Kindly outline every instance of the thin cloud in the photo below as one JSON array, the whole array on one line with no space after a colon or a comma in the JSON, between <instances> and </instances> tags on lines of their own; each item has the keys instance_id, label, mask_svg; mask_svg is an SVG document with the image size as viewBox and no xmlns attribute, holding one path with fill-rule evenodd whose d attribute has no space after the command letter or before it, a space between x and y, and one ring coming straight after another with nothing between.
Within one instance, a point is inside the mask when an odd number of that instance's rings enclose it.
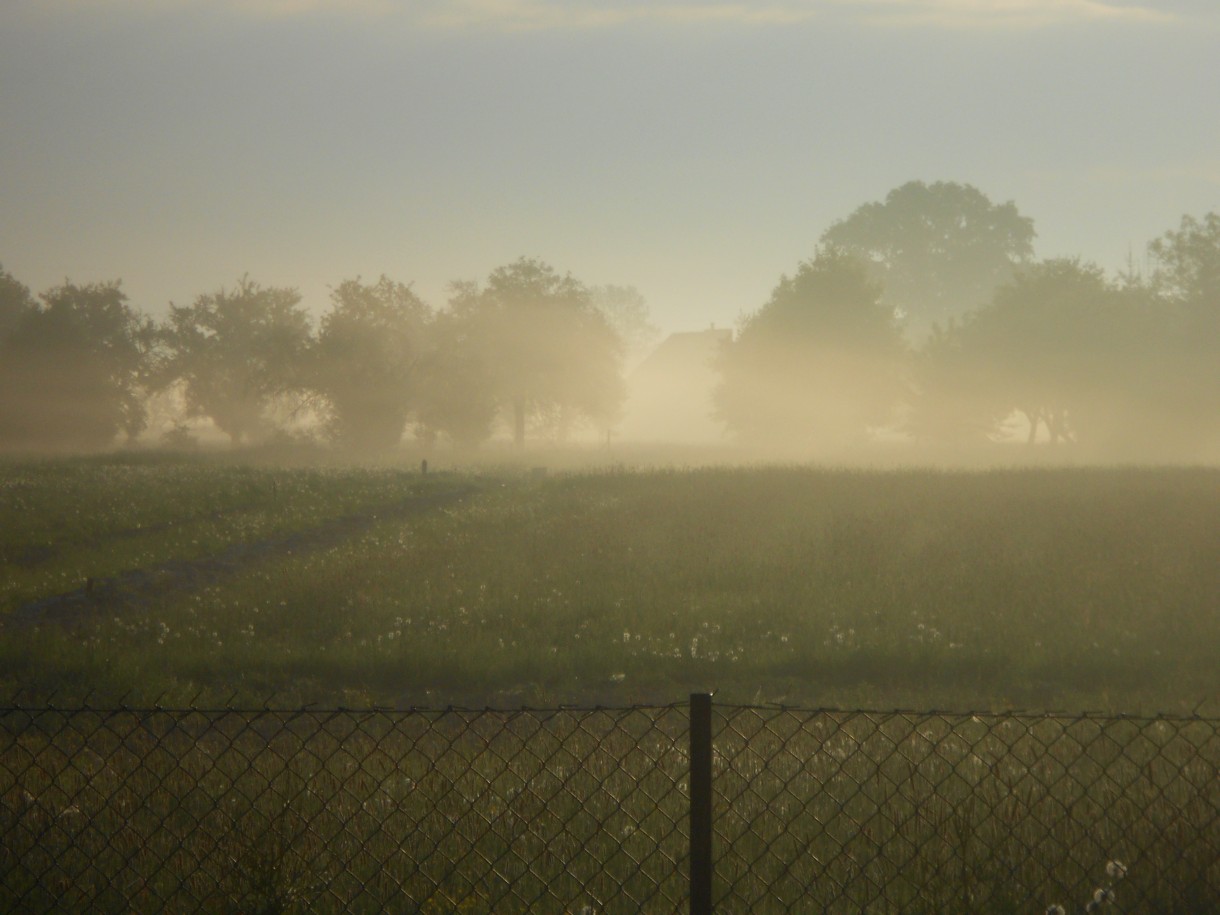
<instances>
[{"instance_id":1,"label":"thin cloud","mask_svg":"<svg viewBox=\"0 0 1220 915\"><path fill-rule=\"evenodd\" d=\"M28 19L54 17L63 18L89 13L143 15L171 14L195 11L224 11L230 15L256 19L291 18L318 15L343 16L349 18L401 18L410 12L411 4L402 0L36 0L15 0L15 7L10 10Z\"/></svg>"},{"instance_id":2,"label":"thin cloud","mask_svg":"<svg viewBox=\"0 0 1220 915\"><path fill-rule=\"evenodd\" d=\"M17 0L17 7L28 14L71 15L85 11L142 13L161 13L223 9L233 16L259 19L320 17L359 19L447 29L492 28L510 31L611 28L643 23L683 25L718 24L761 25L793 24L821 18L884 27L926 26L948 28L1033 28L1075 23L1149 23L1215 19L1215 12L1197 6L1195 0L1176 0L1153 7L1142 0L753 0L495 0L37 0Z\"/></svg>"},{"instance_id":3,"label":"thin cloud","mask_svg":"<svg viewBox=\"0 0 1220 915\"><path fill-rule=\"evenodd\" d=\"M1131 3L1118 3L1105 0L871 0L855 3L850 0L842 0L844 7L859 7L865 21L889 25L930 25L951 28L983 27L1034 28L1083 22L1138 23L1176 22L1180 16L1171 12Z\"/></svg>"},{"instance_id":4,"label":"thin cloud","mask_svg":"<svg viewBox=\"0 0 1220 915\"><path fill-rule=\"evenodd\" d=\"M1159 167L1135 168L1099 165L1088 172L1089 180L1102 184L1129 185L1135 183L1158 183L1199 182L1220 186L1220 163L1197 163L1171 164Z\"/></svg>"},{"instance_id":5,"label":"thin cloud","mask_svg":"<svg viewBox=\"0 0 1220 915\"><path fill-rule=\"evenodd\" d=\"M1122 188L1183 183L1220 186L1220 161L1180 161L1153 166L1135 166L1112 163L1100 163L1075 171L1054 168L1030 169L1023 172L1024 177L1030 181L1042 184L1079 184L1083 182L1098 186L1114 186Z\"/></svg>"},{"instance_id":6,"label":"thin cloud","mask_svg":"<svg viewBox=\"0 0 1220 915\"><path fill-rule=\"evenodd\" d=\"M298 16L316 14L343 14L365 18L393 17L402 11L402 6L392 0L230 0L229 6L236 12L243 12L268 18Z\"/></svg>"},{"instance_id":7,"label":"thin cloud","mask_svg":"<svg viewBox=\"0 0 1220 915\"><path fill-rule=\"evenodd\" d=\"M760 3L717 2L710 0L671 2L621 0L615 3L583 3L570 0L448 0L423 14L422 22L441 27L490 26L513 30L582 29L618 26L641 22L687 24L714 23L761 24L789 24L823 17L878 26L1001 27L1041 27L1078 22L1152 23L1177 21L1177 14L1122 0L776 0Z\"/></svg>"},{"instance_id":8,"label":"thin cloud","mask_svg":"<svg viewBox=\"0 0 1220 915\"><path fill-rule=\"evenodd\" d=\"M728 23L761 25L788 24L809 20L818 15L821 4L815 2L741 3L697 2L671 3L639 3L627 2L594 4L566 3L559 0L456 0L441 5L422 19L427 24L443 27L493 26L513 30L582 29L614 27L643 22L677 24Z\"/></svg>"}]
</instances>

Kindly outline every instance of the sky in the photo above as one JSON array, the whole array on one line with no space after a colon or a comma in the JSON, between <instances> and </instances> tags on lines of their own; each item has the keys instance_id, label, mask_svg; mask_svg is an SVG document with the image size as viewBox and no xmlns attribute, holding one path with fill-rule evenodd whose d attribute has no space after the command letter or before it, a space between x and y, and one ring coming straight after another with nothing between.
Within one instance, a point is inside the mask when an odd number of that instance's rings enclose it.
<instances>
[{"instance_id":1,"label":"sky","mask_svg":"<svg viewBox=\"0 0 1220 915\"><path fill-rule=\"evenodd\" d=\"M263 285L296 286L313 312L325 311L330 288L351 277L407 281L432 306L444 306L452 280L476 280L521 256L535 257L590 284L635 285L664 331L729 326L764 303L778 280L812 255L826 227L909 180L971 183L996 203L1011 201L1036 224L1038 257L1078 256L1112 270L1142 263L1146 244L1191 216L1220 209L1220 3L1208 0L409 0L5 0L0 5L0 265L37 292L59 283L121 279L133 305L154 316L248 276Z\"/></svg>"}]
</instances>

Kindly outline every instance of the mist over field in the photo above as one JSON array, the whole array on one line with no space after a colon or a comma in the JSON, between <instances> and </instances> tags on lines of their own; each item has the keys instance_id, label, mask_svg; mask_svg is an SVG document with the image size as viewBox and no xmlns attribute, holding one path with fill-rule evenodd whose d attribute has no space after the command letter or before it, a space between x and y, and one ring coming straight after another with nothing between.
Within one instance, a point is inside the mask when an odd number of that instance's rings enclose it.
<instances>
[{"instance_id":1,"label":"mist over field","mask_svg":"<svg viewBox=\"0 0 1220 915\"><path fill-rule=\"evenodd\" d=\"M724 701L920 707L1163 710L1214 709L1220 698L1216 667L1220 470L1200 468L1056 468L988 471L858 470L768 467L533 473L506 466L463 474L383 468L261 466L209 456L127 456L0 464L0 688L38 699L224 700L410 705L670 702L692 690L716 688Z\"/></svg>"},{"instance_id":2,"label":"mist over field","mask_svg":"<svg viewBox=\"0 0 1220 915\"><path fill-rule=\"evenodd\" d=\"M179 689L196 680L373 692L349 664L399 617L453 628L468 595L500 588L485 649L502 675L475 679L457 652L436 681L548 696L582 661L567 639L603 616L622 644L639 606L680 605L694 592L748 609L753 588L774 594L759 616L810 613L802 659L759 662L759 686L803 677L831 632L869 631L842 680L871 688L898 644L833 568L873 557L854 577L915 604L959 574L992 591L953 604L956 615L1064 612L1090 621L1062 637L1088 654L1097 613L1069 567L1051 580L1032 571L1069 547L1120 604L1139 592L1155 609L1127 608L1136 633L1177 612L1156 595L1159 580L1189 608L1172 650L1213 644L1199 597L1214 585L1199 557L1214 545L1214 467L1220 460L1220 227L1214 107L1220 15L1207 3L910 2L612 3L162 3L96 2L6 5L0 16L0 156L8 178L0 214L0 473L5 614L39 631L50 677L82 684L107 669L89 651L169 630L193 635ZM303 591L282 599L291 620L315 618L336 665L291 639L211 676L212 652L248 639L247 588L284 589L287 574L335 596L324 608ZM471 577L451 593L422 566L410 607L389 575L417 537L453 522L430 561ZM543 686L511 633L544 623L552 602L567 608ZM624 586L610 607L576 581L635 581L638 537L665 556L647 591ZM1070 688L1023 630L1015 669L1053 698ZM601 526L627 559L612 576L595 556L573 516ZM690 617L627 657L657 659L691 643ZM651 540L659 529L694 553L721 542L716 564L695 567ZM1112 578L1110 528L1129 538L1132 582ZM71 648L59 624L87 608L91 649ZM993 508L990 527L971 515L941 516L968 491ZM1182 551L1163 553L1140 527L1152 510ZM684 541L648 501L707 526ZM1090 492L1084 534L1065 520L1078 486ZM962 561L961 524L996 551ZM158 679L137 661L104 655L138 683ZM833 502L840 487L855 495L826 520L808 493ZM457 544L476 544L492 565L465 570ZM318 566L276 565L301 542ZM914 557L934 558L940 584L920 578ZM794 599L812 561L826 577ZM1173 701L1211 681L1196 669ZM218 623L186 622L199 599ZM26 629L4 635L16 665ZM750 587L729 580L738 564L755 572ZM515 553L549 530L548 551ZM1036 584L1042 605L1008 601ZM986 642L964 668L986 669ZM976 681L981 702L1004 691ZM207 582L189 587L180 562Z\"/></svg>"},{"instance_id":3,"label":"mist over field","mask_svg":"<svg viewBox=\"0 0 1220 915\"><path fill-rule=\"evenodd\" d=\"M1033 221L966 184L909 182L828 227L812 255L778 278L768 299L743 312L734 329L710 327L661 335L638 288L618 285L591 286L535 257L495 267L483 281L454 281L444 306L427 304L407 281L346 279L332 288L328 308L315 315L296 288L264 286L247 276L154 318L132 305L120 282L58 285L36 296L12 274L0 271L0 449L21 452L267 445L327 448L339 459L429 457L453 464L497 459L509 442L518 461L531 450L583 452L586 463L615 463L678 445L686 462L819 461L841 464L1103 463L1211 463L1220 455L1220 215L1183 216L1178 226L1147 244L1149 271L1112 274L1077 259L1032 257Z\"/></svg>"},{"instance_id":4,"label":"mist over field","mask_svg":"<svg viewBox=\"0 0 1220 915\"><path fill-rule=\"evenodd\" d=\"M350 458L495 462L536 450L588 446L594 464L676 448L678 461L811 460L837 463L1214 462L1219 454L1220 238L1220 124L1210 88L1220 82L1220 11L1197 0L1062 2L768 0L760 5L615 1L589 6L546 0L333 3L51 2L0 9L0 158L7 174L0 216L0 451L25 453L300 444Z\"/></svg>"}]
</instances>

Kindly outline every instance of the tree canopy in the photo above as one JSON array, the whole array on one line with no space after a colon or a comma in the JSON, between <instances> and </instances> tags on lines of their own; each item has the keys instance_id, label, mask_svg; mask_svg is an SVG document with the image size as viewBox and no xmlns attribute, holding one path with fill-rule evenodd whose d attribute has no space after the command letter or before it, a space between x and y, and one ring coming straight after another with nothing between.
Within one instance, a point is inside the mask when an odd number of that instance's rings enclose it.
<instances>
[{"instance_id":1,"label":"tree canopy","mask_svg":"<svg viewBox=\"0 0 1220 915\"><path fill-rule=\"evenodd\" d=\"M1149 336L1155 347L1155 374L1148 380L1159 402L1157 432L1169 444L1179 444L1193 448L1200 445L1220 451L1220 214L1210 212L1200 219L1184 215L1179 226L1148 245L1155 266L1150 283L1156 314L1155 331Z\"/></svg>"},{"instance_id":2,"label":"tree canopy","mask_svg":"<svg viewBox=\"0 0 1220 915\"><path fill-rule=\"evenodd\" d=\"M353 448L385 448L400 441L412 409L416 407L420 363L424 356L430 311L409 287L383 276L374 284L362 284L359 279L343 281L331 294L331 310L323 316L313 356L310 385L324 397L329 431L334 439Z\"/></svg>"},{"instance_id":3,"label":"tree canopy","mask_svg":"<svg viewBox=\"0 0 1220 915\"><path fill-rule=\"evenodd\" d=\"M121 431L132 438L143 429L145 420L143 393L154 332L151 321L136 313L117 282L80 285L67 282L40 295L41 304L30 302L20 286L6 276L0 286L9 319L8 331L0 338L0 443L23 448L99 448L110 444Z\"/></svg>"},{"instance_id":4,"label":"tree canopy","mask_svg":"<svg viewBox=\"0 0 1220 915\"><path fill-rule=\"evenodd\" d=\"M659 335L659 329L650 321L648 308L644 296L633 286L609 284L590 288L591 303L602 315L619 337L624 355L632 359L640 357L654 345Z\"/></svg>"},{"instance_id":5,"label":"tree canopy","mask_svg":"<svg viewBox=\"0 0 1220 915\"><path fill-rule=\"evenodd\" d=\"M492 271L485 284L456 283L450 305L452 320L465 326L461 332L481 366L495 402L511 413L514 442L524 443L528 418L548 423L561 435L578 418L608 426L616 417L624 396L621 374L622 342L602 313L594 306L589 289L569 274L560 275L549 265L536 259L522 258Z\"/></svg>"},{"instance_id":6,"label":"tree canopy","mask_svg":"<svg viewBox=\"0 0 1220 915\"><path fill-rule=\"evenodd\" d=\"M1129 357L1124 344L1133 326L1129 300L1107 278L1099 267L1072 259L1054 259L1024 267L1014 279L997 291L991 302L968 317L956 330L959 374L951 390L941 389L932 397L943 405L955 402L955 391L965 397L956 403L983 409L993 430L1015 411L1026 419L1028 440L1033 441L1041 428L1051 442L1070 441L1089 426L1095 436L1112 408L1112 402L1119 388L1124 358Z\"/></svg>"},{"instance_id":7,"label":"tree canopy","mask_svg":"<svg viewBox=\"0 0 1220 915\"><path fill-rule=\"evenodd\" d=\"M927 339L936 323L943 324L989 302L994 290L1013 277L1015 268L1032 258L1035 233L1032 220L1021 215L1013 203L993 204L981 191L966 183L911 181L891 191L883 202L869 202L826 230L821 241L859 255L873 265L884 288L882 302L898 312L908 337L917 343Z\"/></svg>"},{"instance_id":8,"label":"tree canopy","mask_svg":"<svg viewBox=\"0 0 1220 915\"><path fill-rule=\"evenodd\" d=\"M1200 220L1189 215L1183 216L1178 229L1169 231L1149 244L1149 251L1155 261L1154 284L1159 293L1169 298L1198 307L1201 312L1210 315L1220 310L1220 213L1210 212Z\"/></svg>"},{"instance_id":9,"label":"tree canopy","mask_svg":"<svg viewBox=\"0 0 1220 915\"><path fill-rule=\"evenodd\" d=\"M426 441L432 442L441 434L447 435L459 448L474 449L491 435L498 408L490 366L482 354L491 343L484 338L474 316L444 311L435 315L430 326L430 343L428 353L419 365L419 384L416 414L420 432Z\"/></svg>"},{"instance_id":10,"label":"tree canopy","mask_svg":"<svg viewBox=\"0 0 1220 915\"><path fill-rule=\"evenodd\" d=\"M802 263L793 277L783 276L763 308L745 318L720 360L721 382L714 396L716 412L727 428L745 440L784 444L801 448L837 447L861 437L868 427L889 422L902 394L905 347L891 309L881 303L881 289L861 260L839 249L824 246L812 260Z\"/></svg>"},{"instance_id":11,"label":"tree canopy","mask_svg":"<svg viewBox=\"0 0 1220 915\"><path fill-rule=\"evenodd\" d=\"M36 307L36 302L28 288L0 266L0 341L4 340L15 328L24 316Z\"/></svg>"},{"instance_id":12,"label":"tree canopy","mask_svg":"<svg viewBox=\"0 0 1220 915\"><path fill-rule=\"evenodd\" d=\"M233 289L201 295L189 306L172 306L163 336L168 356L165 379L181 381L189 415L209 417L235 444L268 427L268 409L277 397L299 391L303 386L303 370L311 339L309 315L300 305L301 295L292 288L263 287L244 276Z\"/></svg>"}]
</instances>

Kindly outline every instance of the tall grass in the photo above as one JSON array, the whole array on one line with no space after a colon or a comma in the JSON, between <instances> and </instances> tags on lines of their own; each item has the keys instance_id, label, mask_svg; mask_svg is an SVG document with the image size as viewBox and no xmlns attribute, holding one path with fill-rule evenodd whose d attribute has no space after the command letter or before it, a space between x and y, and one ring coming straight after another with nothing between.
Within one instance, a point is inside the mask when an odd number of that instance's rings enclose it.
<instances>
[{"instance_id":1,"label":"tall grass","mask_svg":"<svg viewBox=\"0 0 1220 915\"><path fill-rule=\"evenodd\" d=\"M89 579L102 579L167 563L212 557L233 546L315 528L321 523L354 513L375 512L410 496L443 488L446 483L401 471L341 470L322 468L265 468L198 459L159 460L147 457L29 461L0 461L0 614L33 601L80 587Z\"/></svg>"},{"instance_id":2,"label":"tall grass","mask_svg":"<svg viewBox=\"0 0 1220 915\"><path fill-rule=\"evenodd\" d=\"M1176 710L1217 707L1220 679L1214 660L1220 647L1220 472L1206 469L1101 469L855 472L791 467L478 478L475 491L453 506L381 522L323 550L269 552L223 576L126 601L121 587L70 625L6 625L0 635L0 663L10 688L186 701L199 695L364 704L528 703L669 701L693 689L716 688L725 700L827 704ZM278 485L302 492L303 525L401 494L409 482L384 472L301 472ZM209 513L202 492L269 485L272 472L170 467L149 468L149 491L182 493L179 501L155 499L164 524ZM38 535L6 537L10 554L44 542L68 555L82 539L106 550L110 531L134 528L138 486L113 493L105 473L88 482L98 502L114 505L62 538L48 522L25 521ZM62 516L67 509L59 491L25 487L22 511ZM208 547L244 535L236 511ZM20 592L28 598L58 586L53 578Z\"/></svg>"}]
</instances>

